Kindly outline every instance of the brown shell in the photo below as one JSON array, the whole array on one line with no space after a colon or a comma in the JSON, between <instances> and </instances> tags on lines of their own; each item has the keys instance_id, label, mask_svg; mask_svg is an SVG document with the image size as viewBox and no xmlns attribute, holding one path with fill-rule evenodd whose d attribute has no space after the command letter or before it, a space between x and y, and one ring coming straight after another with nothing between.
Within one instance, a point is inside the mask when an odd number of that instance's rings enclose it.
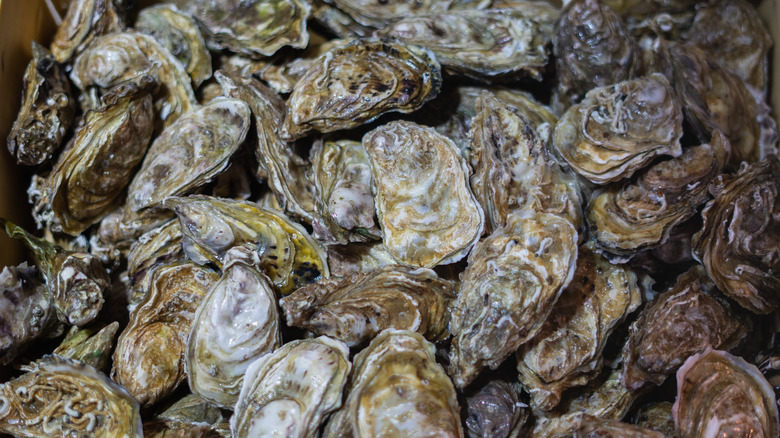
<instances>
[{"instance_id":1,"label":"brown shell","mask_svg":"<svg viewBox=\"0 0 780 438\"><path fill-rule=\"evenodd\" d=\"M51 45L51 50L59 62L66 62L89 46L97 37L124 30L129 1L121 0L82 0L80 1L69 2L68 10L53 38Z\"/></svg>"}]
</instances>

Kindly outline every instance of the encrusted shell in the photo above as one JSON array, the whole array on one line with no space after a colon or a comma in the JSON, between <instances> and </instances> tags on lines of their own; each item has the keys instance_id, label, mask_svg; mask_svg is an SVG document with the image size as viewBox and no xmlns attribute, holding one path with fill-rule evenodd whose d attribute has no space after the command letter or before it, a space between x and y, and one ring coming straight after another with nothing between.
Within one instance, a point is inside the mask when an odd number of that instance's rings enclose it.
<instances>
[{"instance_id":1,"label":"encrusted shell","mask_svg":"<svg viewBox=\"0 0 780 438\"><path fill-rule=\"evenodd\" d=\"M529 416L529 411L520 400L518 392L512 385L500 380L492 380L476 393L467 399L465 424L467 436L471 438L506 438L512 436L518 436L521 430Z\"/></svg>"},{"instance_id":2,"label":"encrusted shell","mask_svg":"<svg viewBox=\"0 0 780 438\"><path fill-rule=\"evenodd\" d=\"M51 45L51 50L59 62L66 62L89 46L97 37L124 30L127 11L130 2L111 0L82 0L69 3L68 10L53 38Z\"/></svg>"}]
</instances>

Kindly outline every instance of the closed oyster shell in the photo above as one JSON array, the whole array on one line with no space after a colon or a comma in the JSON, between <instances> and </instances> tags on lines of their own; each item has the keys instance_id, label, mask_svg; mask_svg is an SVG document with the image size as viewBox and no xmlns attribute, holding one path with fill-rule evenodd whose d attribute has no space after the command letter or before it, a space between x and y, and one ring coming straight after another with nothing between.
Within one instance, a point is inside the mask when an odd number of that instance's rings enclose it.
<instances>
[{"instance_id":1,"label":"closed oyster shell","mask_svg":"<svg viewBox=\"0 0 780 438\"><path fill-rule=\"evenodd\" d=\"M127 262L128 276L132 284L138 283L148 271L158 265L178 260L184 258L184 253L181 246L182 232L178 222L172 219L167 222L145 233L134 241L127 256ZM137 304L131 301L130 305Z\"/></svg>"},{"instance_id":2,"label":"closed oyster shell","mask_svg":"<svg viewBox=\"0 0 780 438\"><path fill-rule=\"evenodd\" d=\"M132 2L125 0L82 0L69 3L68 10L53 38L51 45L51 51L59 62L66 62L89 46L97 37L124 30L127 12Z\"/></svg>"},{"instance_id":3,"label":"closed oyster shell","mask_svg":"<svg viewBox=\"0 0 780 438\"><path fill-rule=\"evenodd\" d=\"M144 438L223 438L223 436L210 425L185 422L176 420L166 419L155 419L143 423L143 434Z\"/></svg>"},{"instance_id":4,"label":"closed oyster shell","mask_svg":"<svg viewBox=\"0 0 780 438\"><path fill-rule=\"evenodd\" d=\"M74 359L91 366L97 370L102 372L106 370L114 345L114 340L120 324L116 321L98 330L97 328L82 328L75 326L71 327L62 343L52 353L67 359Z\"/></svg>"},{"instance_id":5,"label":"closed oyster shell","mask_svg":"<svg viewBox=\"0 0 780 438\"><path fill-rule=\"evenodd\" d=\"M717 291L701 266L696 266L678 278L676 284L655 298L653 302L642 310L638 319L631 325L628 339L623 350L624 367L621 374L622 382L631 390L639 389L648 382L659 385L689 357L710 347L729 351L740 343L752 327L747 313L732 304Z\"/></svg>"},{"instance_id":6,"label":"closed oyster shell","mask_svg":"<svg viewBox=\"0 0 780 438\"><path fill-rule=\"evenodd\" d=\"M410 430L418 437L463 437L455 390L443 369L435 360L434 346L416 332L389 329L383 331L363 350L355 356L353 369L346 392L347 397L342 408L331 417L323 433L323 438L347 437L362 438L381 436L406 436Z\"/></svg>"},{"instance_id":7,"label":"closed oyster shell","mask_svg":"<svg viewBox=\"0 0 780 438\"><path fill-rule=\"evenodd\" d=\"M723 292L742 306L755 313L768 314L780 305L780 258L778 254L780 233L780 161L774 154L761 161L748 165L743 165L735 177L721 176L715 182L714 190L717 196L708 203L702 213L705 225L693 238L692 245L694 255L705 267L710 277Z\"/></svg>"},{"instance_id":8,"label":"closed oyster shell","mask_svg":"<svg viewBox=\"0 0 780 438\"><path fill-rule=\"evenodd\" d=\"M340 279L325 279L299 289L281 300L280 305L284 311L288 325L304 328L318 335L326 335L342 341L351 347L367 343L383 330L389 328L416 331L432 341L441 340L448 336L447 327L449 320L450 306L455 297L450 282L440 279L433 270L422 268L415 269L398 265L380 268L368 274L356 274Z\"/></svg>"},{"instance_id":9,"label":"closed oyster shell","mask_svg":"<svg viewBox=\"0 0 780 438\"><path fill-rule=\"evenodd\" d=\"M677 373L677 398L673 406L673 410L677 432L681 438L710 436L760 436L771 437L778 436L780 428L778 417L778 408L773 389L755 366L738 357L726 352L708 349L702 353L690 357Z\"/></svg>"},{"instance_id":10,"label":"closed oyster shell","mask_svg":"<svg viewBox=\"0 0 780 438\"><path fill-rule=\"evenodd\" d=\"M615 420L604 420L589 415L585 415L579 419L578 424L573 436L575 438L622 438L626 437L637 438L664 438L666 435L653 430Z\"/></svg>"},{"instance_id":11,"label":"closed oyster shell","mask_svg":"<svg viewBox=\"0 0 780 438\"><path fill-rule=\"evenodd\" d=\"M353 39L342 38L317 42L311 42L298 58L287 60L279 64L273 64L263 67L259 73L260 78L266 83L275 91L279 93L291 93L295 85L317 61L321 56L333 49L343 47L349 44Z\"/></svg>"},{"instance_id":12,"label":"closed oyster shell","mask_svg":"<svg viewBox=\"0 0 780 438\"><path fill-rule=\"evenodd\" d=\"M276 300L270 281L256 266L260 265L259 255L250 248L239 246L228 250L222 276L211 289L198 308L193 321L188 341L185 360L188 382L192 392L217 405L231 410L238 399L244 375L254 360L277 349L282 344Z\"/></svg>"},{"instance_id":13,"label":"closed oyster shell","mask_svg":"<svg viewBox=\"0 0 780 438\"><path fill-rule=\"evenodd\" d=\"M453 338L450 356L450 373L458 387L464 387L473 380L483 367L497 368L506 357L538 333L561 293L574 276L577 254L577 231L568 220L552 214L524 211L508 216L506 226L498 229L478 244L470 254L467 268L461 275L461 285L454 307L450 328Z\"/></svg>"},{"instance_id":14,"label":"closed oyster shell","mask_svg":"<svg viewBox=\"0 0 780 438\"><path fill-rule=\"evenodd\" d=\"M665 402L657 402L640 408L637 413L635 423L639 426L659 432L668 437L675 437L675 427L672 409L673 402L663 401Z\"/></svg>"},{"instance_id":15,"label":"closed oyster shell","mask_svg":"<svg viewBox=\"0 0 780 438\"><path fill-rule=\"evenodd\" d=\"M499 380L492 380L467 400L465 425L467 436L471 438L506 438L512 436L519 436L520 430L528 418L529 413L520 401L517 390L510 384Z\"/></svg>"},{"instance_id":16,"label":"closed oyster shell","mask_svg":"<svg viewBox=\"0 0 780 438\"><path fill-rule=\"evenodd\" d=\"M91 366L76 361L55 356L46 356L27 369L27 373L0 386L0 432L16 436L35 437L67 436L72 437L104 437L139 438L143 437L139 405L128 392Z\"/></svg>"},{"instance_id":17,"label":"closed oyster shell","mask_svg":"<svg viewBox=\"0 0 780 438\"><path fill-rule=\"evenodd\" d=\"M136 211L160 204L165 197L183 195L208 182L227 167L229 160L245 139L251 124L249 106L241 100L221 97L214 99L207 104L182 116L164 130L150 146L142 165L128 187L128 205L131 210Z\"/></svg>"},{"instance_id":18,"label":"closed oyster shell","mask_svg":"<svg viewBox=\"0 0 780 438\"><path fill-rule=\"evenodd\" d=\"M413 266L432 267L438 264L454 263L463 258L477 241L484 226L484 214L467 184L469 170L459 151L452 141L430 128L404 121L394 121L379 127L364 136L363 145L370 159L376 186L375 202L383 236L383 242L392 256L399 262Z\"/></svg>"},{"instance_id":19,"label":"closed oyster shell","mask_svg":"<svg viewBox=\"0 0 780 438\"><path fill-rule=\"evenodd\" d=\"M551 3L546 0L493 0L489 6L494 9L515 9L521 11L536 22L540 27L544 34L554 35L554 26L559 19L561 14L561 10Z\"/></svg>"},{"instance_id":20,"label":"closed oyster shell","mask_svg":"<svg viewBox=\"0 0 780 438\"><path fill-rule=\"evenodd\" d=\"M251 364L246 373L240 395L230 422L233 436L282 436L306 438L316 437L320 426L327 416L341 405L342 391L351 367L348 357L348 348L342 343L326 337L291 341L275 352L262 357Z\"/></svg>"},{"instance_id":21,"label":"closed oyster shell","mask_svg":"<svg viewBox=\"0 0 780 438\"><path fill-rule=\"evenodd\" d=\"M19 164L37 165L49 160L61 144L73 121L75 110L75 104L68 79L64 69L45 48L34 42L32 42L32 57L24 74L23 91L21 107L8 138L8 150Z\"/></svg>"},{"instance_id":22,"label":"closed oyster shell","mask_svg":"<svg viewBox=\"0 0 780 438\"><path fill-rule=\"evenodd\" d=\"M332 275L339 277L345 277L359 273L369 273L384 266L396 264L396 262L381 242L374 243L351 243L344 245L332 245L327 247L327 252L328 264Z\"/></svg>"},{"instance_id":23,"label":"closed oyster shell","mask_svg":"<svg viewBox=\"0 0 780 438\"><path fill-rule=\"evenodd\" d=\"M596 88L588 92L582 102L568 109L556 126L553 141L557 151L577 173L597 184L603 184L629 177L636 171L644 167L659 155L681 156L682 152L680 140L683 134L683 118L682 109L670 84L663 75L654 74L642 78L625 81L605 87Z\"/></svg>"},{"instance_id":24,"label":"closed oyster shell","mask_svg":"<svg viewBox=\"0 0 780 438\"><path fill-rule=\"evenodd\" d=\"M443 1L435 0L406 0L382 3L369 0L332 0L333 4L339 9L347 13L356 21L366 26L380 28L397 20L416 15L443 12L452 9L484 9L490 4L490 0L447 0Z\"/></svg>"},{"instance_id":25,"label":"closed oyster shell","mask_svg":"<svg viewBox=\"0 0 780 438\"><path fill-rule=\"evenodd\" d=\"M320 132L328 132L356 127L369 122L387 112L393 111L407 113L415 111L438 94L442 81L439 63L431 52L418 46L389 43L373 40L357 40L345 47L334 49L322 56L296 84L288 101L288 112L284 124L286 133L293 138L301 137L312 128Z\"/></svg>"},{"instance_id":26,"label":"closed oyster shell","mask_svg":"<svg viewBox=\"0 0 780 438\"><path fill-rule=\"evenodd\" d=\"M120 336L113 357L112 379L126 388L143 406L149 406L173 392L180 383L185 380L184 358L188 337L197 308L219 277L213 272L189 262L161 265L149 273L139 287L148 289L143 300L130 315L130 322Z\"/></svg>"}]
</instances>

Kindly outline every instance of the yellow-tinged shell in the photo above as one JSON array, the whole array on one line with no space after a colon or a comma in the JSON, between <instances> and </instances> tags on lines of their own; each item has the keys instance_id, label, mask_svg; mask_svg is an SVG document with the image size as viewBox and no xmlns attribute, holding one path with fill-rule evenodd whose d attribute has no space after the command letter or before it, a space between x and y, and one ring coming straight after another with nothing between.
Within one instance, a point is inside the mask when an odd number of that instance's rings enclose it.
<instances>
[{"instance_id":1,"label":"yellow-tinged shell","mask_svg":"<svg viewBox=\"0 0 780 438\"><path fill-rule=\"evenodd\" d=\"M68 10L53 38L51 45L51 50L59 62L66 62L89 46L97 37L124 30L127 10L121 6L122 2L107 0L83 0L69 3Z\"/></svg>"}]
</instances>

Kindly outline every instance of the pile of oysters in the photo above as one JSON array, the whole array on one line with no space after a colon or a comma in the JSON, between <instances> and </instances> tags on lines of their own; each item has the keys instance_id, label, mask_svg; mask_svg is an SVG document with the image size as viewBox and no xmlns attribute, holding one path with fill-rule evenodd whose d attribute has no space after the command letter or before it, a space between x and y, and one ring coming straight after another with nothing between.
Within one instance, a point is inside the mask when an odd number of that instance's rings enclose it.
<instances>
[{"instance_id":1,"label":"pile of oysters","mask_svg":"<svg viewBox=\"0 0 780 438\"><path fill-rule=\"evenodd\" d=\"M777 127L767 102L770 38L753 4L743 0L570 0L561 7L542 0L186 0L151 4L129 0L73 0L49 48L33 43L19 114L7 141L9 153L33 175L27 191L37 231L0 219L0 228L29 247L33 260L0 272L0 432L22 437L571 437L777 437L780 383L780 263L780 168Z\"/></svg>"}]
</instances>

